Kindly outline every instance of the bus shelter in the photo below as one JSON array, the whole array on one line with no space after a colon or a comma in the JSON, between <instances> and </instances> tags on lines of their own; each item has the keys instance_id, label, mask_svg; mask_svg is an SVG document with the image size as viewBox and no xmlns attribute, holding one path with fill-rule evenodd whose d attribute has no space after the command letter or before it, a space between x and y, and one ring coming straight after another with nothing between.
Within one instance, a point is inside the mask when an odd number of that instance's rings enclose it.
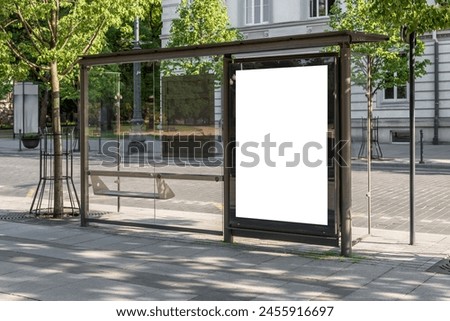
<instances>
[{"instance_id":1,"label":"bus shelter","mask_svg":"<svg viewBox=\"0 0 450 321\"><path fill-rule=\"evenodd\" d=\"M351 224L351 133L350 113L351 89L351 44L386 41L386 36L353 32L327 32L322 33L175 48L152 49L86 56L80 58L81 76L80 142L81 162L81 226L87 226L90 222L156 228L184 232L206 233L222 235L225 242L232 242L235 236L260 238L336 246L340 246L342 255L351 256L352 239Z\"/></svg>"}]
</instances>

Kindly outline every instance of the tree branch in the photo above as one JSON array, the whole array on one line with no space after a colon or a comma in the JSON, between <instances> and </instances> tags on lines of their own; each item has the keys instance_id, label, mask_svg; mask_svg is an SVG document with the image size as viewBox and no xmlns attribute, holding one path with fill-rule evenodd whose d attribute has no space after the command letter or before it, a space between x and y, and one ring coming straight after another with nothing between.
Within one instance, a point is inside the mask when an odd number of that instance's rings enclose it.
<instances>
[{"instance_id":1,"label":"tree branch","mask_svg":"<svg viewBox=\"0 0 450 321\"><path fill-rule=\"evenodd\" d=\"M105 20L101 20L101 22L98 26L95 32L91 38L88 43L83 49L81 53L81 55L85 55L89 50L92 46L99 34L105 23ZM64 71L59 74L64 75L65 75L72 71L75 65L78 63L78 58L77 60L70 64L69 65Z\"/></svg>"},{"instance_id":2,"label":"tree branch","mask_svg":"<svg viewBox=\"0 0 450 321\"><path fill-rule=\"evenodd\" d=\"M34 40L35 39L43 45L45 45L45 43L41 37L36 34L28 23L24 18L20 9L18 5L16 3L17 16L18 14L19 19L27 34L30 39L32 44L36 51L40 54L42 54L42 52Z\"/></svg>"},{"instance_id":3,"label":"tree branch","mask_svg":"<svg viewBox=\"0 0 450 321\"><path fill-rule=\"evenodd\" d=\"M59 16L60 4L59 0L56 0L56 9L51 10L51 17L48 21L49 28L51 33L51 38L50 45L51 49L55 48L57 43L58 37L58 26Z\"/></svg>"},{"instance_id":4,"label":"tree branch","mask_svg":"<svg viewBox=\"0 0 450 321\"><path fill-rule=\"evenodd\" d=\"M78 26L79 26L80 22L74 24L72 19L70 22L70 24L68 27L69 32L68 32L66 37L60 48L63 49L68 43L75 31ZM73 11L75 12L77 8L77 2L74 2L73 7Z\"/></svg>"},{"instance_id":5,"label":"tree branch","mask_svg":"<svg viewBox=\"0 0 450 321\"><path fill-rule=\"evenodd\" d=\"M71 25L70 30L65 38L64 42L63 43L60 48L63 49L66 47L74 33L79 24L78 22L74 27L71 23Z\"/></svg>"},{"instance_id":6,"label":"tree branch","mask_svg":"<svg viewBox=\"0 0 450 321\"><path fill-rule=\"evenodd\" d=\"M45 69L26 58L20 50L20 49L17 48L11 40L7 40L6 43L16 58L17 58L25 63L31 68L37 70L41 69ZM1 31L4 33L6 33L6 31L3 26L0 26Z\"/></svg>"},{"instance_id":7,"label":"tree branch","mask_svg":"<svg viewBox=\"0 0 450 321\"><path fill-rule=\"evenodd\" d=\"M373 89L372 94L372 98L374 96L379 89L381 89L380 85L379 84Z\"/></svg>"},{"instance_id":8,"label":"tree branch","mask_svg":"<svg viewBox=\"0 0 450 321\"><path fill-rule=\"evenodd\" d=\"M12 43L8 41L7 45L11 50L16 58L20 60L30 67L30 71L38 78L42 79L45 83L46 79L38 72L41 70L47 70L51 69L49 67L39 66L35 64L26 58L20 52Z\"/></svg>"}]
</instances>

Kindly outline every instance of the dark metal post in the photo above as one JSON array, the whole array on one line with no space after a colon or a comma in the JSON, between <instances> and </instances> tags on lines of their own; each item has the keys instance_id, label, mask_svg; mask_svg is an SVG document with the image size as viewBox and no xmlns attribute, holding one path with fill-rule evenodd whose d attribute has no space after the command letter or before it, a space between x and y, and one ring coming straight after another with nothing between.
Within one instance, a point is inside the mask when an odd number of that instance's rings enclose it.
<instances>
[{"instance_id":1,"label":"dark metal post","mask_svg":"<svg viewBox=\"0 0 450 321\"><path fill-rule=\"evenodd\" d=\"M341 255L348 257L352 255L352 234L351 201L351 112L350 108L351 104L351 61L350 63L351 52L349 44L342 44L340 50L340 97L338 125L339 125L338 139L341 147L341 155L347 164L340 164L338 171L339 175L339 189L338 193L339 197L339 209L341 228Z\"/></svg>"},{"instance_id":2,"label":"dark metal post","mask_svg":"<svg viewBox=\"0 0 450 321\"><path fill-rule=\"evenodd\" d=\"M222 95L223 125L222 132L222 138L224 158L223 167L224 175L224 209L223 230L224 242L231 243L233 242L233 237L232 232L229 227L230 219L230 179L231 169L229 165L231 165L231 151L227 147L230 142L230 122L229 97L229 81L230 77L229 72L229 66L231 59L231 55L225 55L223 61Z\"/></svg>"},{"instance_id":3,"label":"dark metal post","mask_svg":"<svg viewBox=\"0 0 450 321\"><path fill-rule=\"evenodd\" d=\"M368 231L369 236L371 233L371 211L372 199L371 195L372 183L371 175L372 149L372 115L373 111L372 100L372 83L372 59L368 54L367 59L367 81L368 79L367 88L367 97L368 101L367 120L367 182L368 184L366 197L367 197Z\"/></svg>"},{"instance_id":4,"label":"dark metal post","mask_svg":"<svg viewBox=\"0 0 450 321\"><path fill-rule=\"evenodd\" d=\"M101 110L100 113L100 123L99 128L98 145L98 154L101 154L102 153L101 142L102 129L101 118Z\"/></svg>"},{"instance_id":5,"label":"dark metal post","mask_svg":"<svg viewBox=\"0 0 450 321\"><path fill-rule=\"evenodd\" d=\"M88 87L88 66L81 66L80 88L81 92L80 109L80 115L79 119L80 125L80 161L81 195L80 214L81 226L88 226L89 205L88 174L89 167L88 158Z\"/></svg>"},{"instance_id":6,"label":"dark metal post","mask_svg":"<svg viewBox=\"0 0 450 321\"><path fill-rule=\"evenodd\" d=\"M20 137L21 138L23 137L21 136L26 134L25 129L25 82L20 83L22 84L22 133Z\"/></svg>"},{"instance_id":7,"label":"dark metal post","mask_svg":"<svg viewBox=\"0 0 450 321\"><path fill-rule=\"evenodd\" d=\"M440 121L439 108L440 101L439 82L439 43L437 39L437 35L436 32L433 32L434 44L434 101L434 128L433 145L439 145L439 125Z\"/></svg>"},{"instance_id":8,"label":"dark metal post","mask_svg":"<svg viewBox=\"0 0 450 321\"><path fill-rule=\"evenodd\" d=\"M120 150L121 142L120 144L121 134L121 127L120 118L121 120L120 113L121 111L120 106L120 102L122 98L121 94L120 81L120 73L116 74L117 85L115 99L115 103L114 108L115 106L116 125L117 145L117 149L118 151L116 155L117 168L117 172L121 171L120 170L121 160L121 154ZM120 200L121 200L119 195L117 198L117 212L120 212L120 208L121 204ZM120 178L118 175L117 180L117 191L120 191L121 186L120 185Z\"/></svg>"},{"instance_id":9,"label":"dark metal post","mask_svg":"<svg viewBox=\"0 0 450 321\"><path fill-rule=\"evenodd\" d=\"M21 83L22 87L22 127L21 131L19 128L19 151L22 151L22 138L25 133L25 82L23 82Z\"/></svg>"},{"instance_id":10,"label":"dark metal post","mask_svg":"<svg viewBox=\"0 0 450 321\"><path fill-rule=\"evenodd\" d=\"M421 128L420 133L420 162L418 163L423 164L424 164L423 155L423 131Z\"/></svg>"},{"instance_id":11,"label":"dark metal post","mask_svg":"<svg viewBox=\"0 0 450 321\"><path fill-rule=\"evenodd\" d=\"M415 88L415 56L416 34L413 30L409 35L409 69L410 73L409 78L409 82L410 90L409 95L410 103L409 101L410 133L410 245L414 245L415 241L415 226L414 222L415 216L415 154L416 150L415 145Z\"/></svg>"},{"instance_id":12,"label":"dark metal post","mask_svg":"<svg viewBox=\"0 0 450 321\"><path fill-rule=\"evenodd\" d=\"M133 65L133 74L134 86L133 95L134 99L133 112L133 117L132 121L139 125L142 125L143 121L141 110L141 66L140 62L134 62ZM136 16L134 24L134 30L135 40L133 41L134 45L133 50L141 50L139 36L139 18Z\"/></svg>"},{"instance_id":13,"label":"dark metal post","mask_svg":"<svg viewBox=\"0 0 450 321\"><path fill-rule=\"evenodd\" d=\"M132 127L132 133L131 142L142 142L146 139L141 138L142 130L142 126L145 120L142 118L141 103L141 62L134 62L133 65L133 116L131 121ZM140 50L139 29L139 18L136 16L134 24L134 34L135 38L133 42L134 45L133 50Z\"/></svg>"}]
</instances>

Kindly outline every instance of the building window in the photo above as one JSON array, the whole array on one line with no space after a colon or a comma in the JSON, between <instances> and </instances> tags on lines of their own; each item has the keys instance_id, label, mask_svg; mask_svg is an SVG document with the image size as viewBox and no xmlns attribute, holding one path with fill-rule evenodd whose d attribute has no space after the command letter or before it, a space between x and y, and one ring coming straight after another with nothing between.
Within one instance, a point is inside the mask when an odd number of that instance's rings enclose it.
<instances>
[{"instance_id":1,"label":"building window","mask_svg":"<svg viewBox=\"0 0 450 321\"><path fill-rule=\"evenodd\" d=\"M330 10L335 1L336 0L309 0L310 17L317 17L328 16L330 12Z\"/></svg>"},{"instance_id":2,"label":"building window","mask_svg":"<svg viewBox=\"0 0 450 321\"><path fill-rule=\"evenodd\" d=\"M269 0L246 0L246 24L257 24L268 23L269 21Z\"/></svg>"},{"instance_id":3,"label":"building window","mask_svg":"<svg viewBox=\"0 0 450 321\"><path fill-rule=\"evenodd\" d=\"M407 87L406 85L404 86L397 86L384 89L384 100L387 101L391 101L406 100L407 98Z\"/></svg>"}]
</instances>

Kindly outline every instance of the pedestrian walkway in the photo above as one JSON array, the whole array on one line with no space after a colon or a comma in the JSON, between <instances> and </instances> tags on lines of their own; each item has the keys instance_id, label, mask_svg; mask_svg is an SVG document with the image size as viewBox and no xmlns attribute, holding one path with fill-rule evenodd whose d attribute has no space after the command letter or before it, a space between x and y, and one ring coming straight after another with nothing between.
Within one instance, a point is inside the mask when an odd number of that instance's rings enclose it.
<instances>
[{"instance_id":1,"label":"pedestrian walkway","mask_svg":"<svg viewBox=\"0 0 450 321\"><path fill-rule=\"evenodd\" d=\"M450 236L424 234L417 235L417 245L411 246L407 244L408 237L406 233L375 230L371 236L360 235L359 242L353 247L353 258L339 257L339 249L309 245L240 239L233 246L213 239L199 239L188 234L116 227L91 226L86 228L80 228L74 219L60 221L42 220L0 221L0 300L211 300L215 301L226 300L450 300L450 275L426 271L450 254ZM356 234L363 232L357 229Z\"/></svg>"},{"instance_id":2,"label":"pedestrian walkway","mask_svg":"<svg viewBox=\"0 0 450 321\"><path fill-rule=\"evenodd\" d=\"M395 199L381 198L375 202L385 206L386 222L373 227L369 236L365 224L364 209L354 199L353 255L349 258L341 257L339 248L252 239L236 238L236 244L224 244L220 236L183 233L109 225L97 225L81 228L77 217L56 220L31 217L28 213L31 198L20 185L0 187L0 300L242 300L450 300L450 232L435 230L425 233L417 231L415 245L410 245L408 229L398 230L398 225L388 225L393 221L403 220L404 210L393 206L404 201L405 195ZM26 158L12 144L7 148L0 146L0 154L7 155L4 171L16 171L7 183L28 182L30 174L17 170L24 163L31 167L39 161L32 157L37 151L26 151ZM407 145L385 147L386 160L378 161L394 164L401 162L407 167ZM386 190L386 184L395 189L400 179L393 174L406 171L397 168L378 170L379 190ZM427 157L433 165L446 166L447 145L431 153L431 147ZM432 194L439 178L445 185L445 169L430 168L432 181L425 181ZM444 207L439 224L433 224L434 216L429 219L434 227L445 226L449 210L446 204L440 204ZM354 180L354 191L363 192L363 180ZM421 219L436 212L436 208L428 208L424 206ZM354 173L364 173L363 160L355 160L361 168L354 167ZM381 217L375 217L374 222L380 221ZM436 199L428 198L436 204Z\"/></svg>"},{"instance_id":3,"label":"pedestrian walkway","mask_svg":"<svg viewBox=\"0 0 450 321\"><path fill-rule=\"evenodd\" d=\"M424 144L422 154L419 143L416 146L416 154L415 154L417 169L426 168L446 168L450 169L450 144L438 145ZM390 144L379 144L383 155L381 159L373 159L373 163L375 167L382 165L389 166L408 166L410 159L410 147L408 143L394 143ZM352 164L357 165L366 165L365 153L364 158L358 159L358 152L362 142L352 142L352 156L353 160ZM422 158L423 163L420 162Z\"/></svg>"},{"instance_id":4,"label":"pedestrian walkway","mask_svg":"<svg viewBox=\"0 0 450 321\"><path fill-rule=\"evenodd\" d=\"M234 245L221 243L221 236L210 236L117 226L92 225L86 228L80 228L78 218L68 218L60 220L30 218L25 213L24 202L17 197L0 196L0 204L10 210L2 212L4 219L0 220L0 299L5 300L450 300L450 275L426 271L444 259L442 272L448 272L450 249L450 235L416 233L416 245L409 245L409 233L405 232L373 229L370 237L364 228L353 227L353 257L347 258L341 257L339 248L262 240L237 238Z\"/></svg>"},{"instance_id":5,"label":"pedestrian walkway","mask_svg":"<svg viewBox=\"0 0 450 321\"><path fill-rule=\"evenodd\" d=\"M383 153L383 158L373 160L371 178L371 213L370 217L372 227L391 230L410 231L410 187L409 144L381 144L381 149ZM423 152L423 164L420 163L420 149L418 145L416 151L415 202L414 222L416 230L424 233L445 234L450 234L450 176L450 145L424 145ZM361 227L367 227L369 218L368 209L368 183L367 160L357 158L360 143L352 143L352 209L353 225Z\"/></svg>"}]
</instances>

